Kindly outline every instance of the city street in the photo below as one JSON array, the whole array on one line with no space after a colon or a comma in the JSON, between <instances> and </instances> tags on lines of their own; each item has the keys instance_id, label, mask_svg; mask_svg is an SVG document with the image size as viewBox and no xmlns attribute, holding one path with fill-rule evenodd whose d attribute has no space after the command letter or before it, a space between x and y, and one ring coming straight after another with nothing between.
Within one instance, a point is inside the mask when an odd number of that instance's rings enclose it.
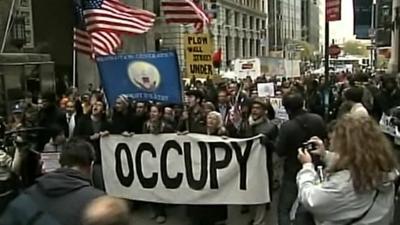
<instances>
[{"instance_id":1,"label":"city street","mask_svg":"<svg viewBox=\"0 0 400 225\"><path fill-rule=\"evenodd\" d=\"M185 213L185 207L179 206L170 206L167 210L167 221L164 225L190 225ZM227 225L247 225L251 218L251 212L246 214L241 214L240 209L241 211L241 206L230 206L229 209L229 214L228 218ZM158 223L151 219L152 214L149 207L144 207L134 212L132 220L134 225L155 225ZM276 214L276 200L271 210L267 212L267 218L266 225L277 225Z\"/></svg>"},{"instance_id":2,"label":"city street","mask_svg":"<svg viewBox=\"0 0 400 225\"><path fill-rule=\"evenodd\" d=\"M56 0L0 0L0 225L247 225L324 224L400 225L400 0L113 0Z\"/></svg>"}]
</instances>

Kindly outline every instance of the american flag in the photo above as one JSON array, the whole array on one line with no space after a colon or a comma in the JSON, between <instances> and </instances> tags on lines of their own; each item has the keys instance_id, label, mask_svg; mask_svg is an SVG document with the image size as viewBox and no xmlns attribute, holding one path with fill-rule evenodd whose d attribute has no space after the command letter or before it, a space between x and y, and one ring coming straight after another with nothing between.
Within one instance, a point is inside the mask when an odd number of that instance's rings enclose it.
<instances>
[{"instance_id":1,"label":"american flag","mask_svg":"<svg viewBox=\"0 0 400 225\"><path fill-rule=\"evenodd\" d=\"M73 33L74 31L73 37L73 41L74 49L85 54L91 55L92 53L92 44L90 36L86 29L83 18L83 11L79 0L74 0L74 8L73 8L75 23Z\"/></svg>"},{"instance_id":2,"label":"american flag","mask_svg":"<svg viewBox=\"0 0 400 225\"><path fill-rule=\"evenodd\" d=\"M104 31L120 33L137 34L142 34L148 31L153 27L156 15L153 13L145 10L133 8L122 3L118 0L84 0L84 9L83 13L88 32L100 31Z\"/></svg>"},{"instance_id":3,"label":"american flag","mask_svg":"<svg viewBox=\"0 0 400 225\"><path fill-rule=\"evenodd\" d=\"M208 25L212 22L205 11L204 11L199 3L196 3L192 0L163 0L161 6L164 13L165 19L167 23L190 24L194 24L197 31L203 28L203 26Z\"/></svg>"},{"instance_id":4,"label":"american flag","mask_svg":"<svg viewBox=\"0 0 400 225\"><path fill-rule=\"evenodd\" d=\"M122 46L121 33L134 34L141 34L147 32L153 26L155 15L152 13L145 10L135 9L125 5L116 0L74 0L75 6L74 8L76 21L74 31L74 47L76 50L94 57L97 55L110 55L115 54L117 49Z\"/></svg>"}]
</instances>

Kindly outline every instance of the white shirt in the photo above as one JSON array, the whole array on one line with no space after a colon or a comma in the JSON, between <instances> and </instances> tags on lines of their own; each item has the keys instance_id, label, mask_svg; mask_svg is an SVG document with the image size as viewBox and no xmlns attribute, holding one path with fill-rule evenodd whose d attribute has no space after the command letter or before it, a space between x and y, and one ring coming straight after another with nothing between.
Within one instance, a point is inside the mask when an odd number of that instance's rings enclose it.
<instances>
[{"instance_id":1,"label":"white shirt","mask_svg":"<svg viewBox=\"0 0 400 225\"><path fill-rule=\"evenodd\" d=\"M76 113L74 113L71 115L67 114L66 116L67 118L68 126L69 130L68 128L69 131L68 138L71 138L73 134L74 129L76 124L75 117L76 117Z\"/></svg>"}]
</instances>

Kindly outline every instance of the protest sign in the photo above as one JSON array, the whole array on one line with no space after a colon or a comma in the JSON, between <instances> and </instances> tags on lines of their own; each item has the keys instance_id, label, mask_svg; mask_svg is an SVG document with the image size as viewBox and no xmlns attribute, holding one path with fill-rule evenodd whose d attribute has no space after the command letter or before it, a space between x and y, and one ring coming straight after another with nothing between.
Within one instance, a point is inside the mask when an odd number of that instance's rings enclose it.
<instances>
[{"instance_id":1,"label":"protest sign","mask_svg":"<svg viewBox=\"0 0 400 225\"><path fill-rule=\"evenodd\" d=\"M289 117L282 103L282 98L278 97L274 97L276 98L270 98L271 105L274 109L276 113L276 118L280 120L283 122L289 120Z\"/></svg>"},{"instance_id":2,"label":"protest sign","mask_svg":"<svg viewBox=\"0 0 400 225\"><path fill-rule=\"evenodd\" d=\"M275 96L274 83L259 83L257 84L257 88L258 96L261 97L273 97Z\"/></svg>"},{"instance_id":3,"label":"protest sign","mask_svg":"<svg viewBox=\"0 0 400 225\"><path fill-rule=\"evenodd\" d=\"M122 94L126 94L136 100L145 101L152 101L178 104L182 104L182 97L181 78L176 53L171 51L166 52L162 52L109 56L96 58L101 78L101 82L105 92L108 102L113 105L117 97Z\"/></svg>"},{"instance_id":4,"label":"protest sign","mask_svg":"<svg viewBox=\"0 0 400 225\"><path fill-rule=\"evenodd\" d=\"M197 78L206 78L213 75L213 64L212 60L213 48L212 40L207 32L203 34L186 34L184 38L184 44L186 55L186 68L187 76L190 77L194 76Z\"/></svg>"},{"instance_id":5,"label":"protest sign","mask_svg":"<svg viewBox=\"0 0 400 225\"><path fill-rule=\"evenodd\" d=\"M106 189L107 193L114 196L129 199L153 202L179 204L258 204L270 202L266 154L265 146L261 142L261 136L245 139L224 139L220 137L197 134L180 135L174 134L144 134L131 137L125 137L118 135L111 135L101 139L102 165Z\"/></svg>"},{"instance_id":6,"label":"protest sign","mask_svg":"<svg viewBox=\"0 0 400 225\"><path fill-rule=\"evenodd\" d=\"M395 136L396 134L396 127L391 121L393 117L384 113L383 113L381 118L379 122L381 128L384 133L389 135L391 136Z\"/></svg>"},{"instance_id":7,"label":"protest sign","mask_svg":"<svg viewBox=\"0 0 400 225\"><path fill-rule=\"evenodd\" d=\"M260 59L256 58L252 59L239 59L235 60L234 65L234 69L235 73L239 79L243 79L247 77L248 76L252 78L254 80L259 76L261 75L261 66Z\"/></svg>"}]
</instances>

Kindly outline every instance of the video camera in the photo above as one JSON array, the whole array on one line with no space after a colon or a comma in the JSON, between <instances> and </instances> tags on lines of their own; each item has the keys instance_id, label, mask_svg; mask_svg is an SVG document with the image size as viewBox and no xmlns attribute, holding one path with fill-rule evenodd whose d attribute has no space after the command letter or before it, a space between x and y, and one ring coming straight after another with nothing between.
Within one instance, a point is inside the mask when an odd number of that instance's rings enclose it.
<instances>
[{"instance_id":1,"label":"video camera","mask_svg":"<svg viewBox=\"0 0 400 225\"><path fill-rule=\"evenodd\" d=\"M0 148L6 150L15 146L16 146L21 150L27 150L36 153L38 149L36 147L38 144L39 137L45 130L45 128L39 127L34 127L30 128L24 128L5 132L3 140Z\"/></svg>"}]
</instances>

